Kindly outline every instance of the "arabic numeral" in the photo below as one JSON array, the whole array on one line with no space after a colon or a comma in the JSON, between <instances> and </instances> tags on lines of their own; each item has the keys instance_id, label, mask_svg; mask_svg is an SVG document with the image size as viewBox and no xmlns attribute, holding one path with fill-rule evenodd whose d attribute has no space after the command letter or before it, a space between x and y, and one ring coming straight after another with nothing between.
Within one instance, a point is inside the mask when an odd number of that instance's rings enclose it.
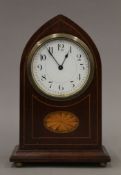
<instances>
[{"instance_id":1,"label":"arabic numeral","mask_svg":"<svg viewBox=\"0 0 121 175\"><path fill-rule=\"evenodd\" d=\"M69 50L71 54L72 52L72 47L70 45L70 49Z\"/></svg>"},{"instance_id":2,"label":"arabic numeral","mask_svg":"<svg viewBox=\"0 0 121 175\"><path fill-rule=\"evenodd\" d=\"M81 76L80 73L78 77L79 79L80 80L81 80Z\"/></svg>"},{"instance_id":3,"label":"arabic numeral","mask_svg":"<svg viewBox=\"0 0 121 175\"><path fill-rule=\"evenodd\" d=\"M70 81L70 83L71 83L74 88L75 86L74 81Z\"/></svg>"},{"instance_id":4,"label":"arabic numeral","mask_svg":"<svg viewBox=\"0 0 121 175\"><path fill-rule=\"evenodd\" d=\"M41 72L42 68L42 65L37 65L37 67Z\"/></svg>"},{"instance_id":5,"label":"arabic numeral","mask_svg":"<svg viewBox=\"0 0 121 175\"><path fill-rule=\"evenodd\" d=\"M46 75L42 75L41 78L42 82L44 80L46 80Z\"/></svg>"},{"instance_id":6,"label":"arabic numeral","mask_svg":"<svg viewBox=\"0 0 121 175\"><path fill-rule=\"evenodd\" d=\"M58 51L63 51L64 49L64 44L60 43L58 45Z\"/></svg>"},{"instance_id":7,"label":"arabic numeral","mask_svg":"<svg viewBox=\"0 0 121 175\"><path fill-rule=\"evenodd\" d=\"M53 83L52 81L47 82L49 83L49 88L51 88Z\"/></svg>"},{"instance_id":8,"label":"arabic numeral","mask_svg":"<svg viewBox=\"0 0 121 175\"><path fill-rule=\"evenodd\" d=\"M77 61L81 61L81 54L77 54L76 57L78 58Z\"/></svg>"},{"instance_id":9,"label":"arabic numeral","mask_svg":"<svg viewBox=\"0 0 121 175\"><path fill-rule=\"evenodd\" d=\"M45 61L46 59L46 55L40 55L40 59L41 61Z\"/></svg>"},{"instance_id":10,"label":"arabic numeral","mask_svg":"<svg viewBox=\"0 0 121 175\"><path fill-rule=\"evenodd\" d=\"M58 89L61 91L65 90L64 89L64 87L60 85L59 84Z\"/></svg>"}]
</instances>

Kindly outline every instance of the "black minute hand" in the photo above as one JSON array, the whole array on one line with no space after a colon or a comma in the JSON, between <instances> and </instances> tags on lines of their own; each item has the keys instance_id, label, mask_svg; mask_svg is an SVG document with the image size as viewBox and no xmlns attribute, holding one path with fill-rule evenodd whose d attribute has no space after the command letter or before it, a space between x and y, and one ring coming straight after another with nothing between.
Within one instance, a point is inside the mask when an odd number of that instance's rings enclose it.
<instances>
[{"instance_id":1,"label":"black minute hand","mask_svg":"<svg viewBox=\"0 0 121 175\"><path fill-rule=\"evenodd\" d=\"M47 49L48 51L51 56L57 64L59 66L60 66L56 59L55 59L53 55L47 47Z\"/></svg>"}]
</instances>

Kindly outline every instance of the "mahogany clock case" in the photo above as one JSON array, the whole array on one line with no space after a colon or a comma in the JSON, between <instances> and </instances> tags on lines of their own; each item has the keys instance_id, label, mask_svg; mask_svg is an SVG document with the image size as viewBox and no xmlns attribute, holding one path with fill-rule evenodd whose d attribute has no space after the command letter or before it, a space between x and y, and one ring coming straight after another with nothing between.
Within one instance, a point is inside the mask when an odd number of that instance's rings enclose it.
<instances>
[{"instance_id":1,"label":"mahogany clock case","mask_svg":"<svg viewBox=\"0 0 121 175\"><path fill-rule=\"evenodd\" d=\"M95 45L92 40L87 33L76 24L66 17L62 15L58 15L49 21L45 24L31 37L26 46L23 52L21 60L20 71L20 141L18 146L16 146L9 160L16 163L21 162L42 162L40 163L49 162L86 162L105 163L110 161L110 158L106 150L102 145L102 104L102 99L101 79L102 81L101 72L101 62L99 54L97 49ZM64 33L72 35L77 37L81 40L87 45L91 52L93 56L94 66L94 72L92 80L90 84L86 90L81 94L69 100L65 100L61 101L57 99L55 100L46 97L37 92L30 82L27 71L27 66L28 56L31 51L33 47L38 41L47 36L56 33ZM51 132L43 126L43 120L46 115L56 111L68 111L79 117L79 125L77 129L72 132L66 133L57 133Z\"/></svg>"}]
</instances>

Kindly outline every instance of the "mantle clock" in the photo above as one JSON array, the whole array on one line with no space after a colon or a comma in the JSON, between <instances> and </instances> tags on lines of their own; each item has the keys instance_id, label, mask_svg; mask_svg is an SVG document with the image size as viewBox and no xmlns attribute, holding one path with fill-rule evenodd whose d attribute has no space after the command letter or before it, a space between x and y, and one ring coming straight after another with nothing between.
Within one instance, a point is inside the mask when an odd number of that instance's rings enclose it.
<instances>
[{"instance_id":1,"label":"mantle clock","mask_svg":"<svg viewBox=\"0 0 121 175\"><path fill-rule=\"evenodd\" d=\"M23 52L21 60L20 71L20 132L19 145L16 146L10 158L10 161L15 163L18 167L25 163L98 163L105 166L105 164L111 160L105 148L102 144L102 118L101 105L102 101L101 86L101 60L97 49L93 41L85 31L76 24L66 17L62 15L58 15L43 25L29 40Z\"/></svg>"}]
</instances>

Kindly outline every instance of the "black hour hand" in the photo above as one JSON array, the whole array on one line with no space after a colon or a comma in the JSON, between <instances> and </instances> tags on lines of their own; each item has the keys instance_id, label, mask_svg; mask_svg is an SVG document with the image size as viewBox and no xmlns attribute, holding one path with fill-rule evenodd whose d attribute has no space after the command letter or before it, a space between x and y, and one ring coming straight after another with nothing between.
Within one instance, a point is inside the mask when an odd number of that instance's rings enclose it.
<instances>
[{"instance_id":1,"label":"black hour hand","mask_svg":"<svg viewBox=\"0 0 121 175\"><path fill-rule=\"evenodd\" d=\"M68 57L70 51L69 50L67 54L66 54L62 63L61 65L62 67L65 61Z\"/></svg>"}]
</instances>

